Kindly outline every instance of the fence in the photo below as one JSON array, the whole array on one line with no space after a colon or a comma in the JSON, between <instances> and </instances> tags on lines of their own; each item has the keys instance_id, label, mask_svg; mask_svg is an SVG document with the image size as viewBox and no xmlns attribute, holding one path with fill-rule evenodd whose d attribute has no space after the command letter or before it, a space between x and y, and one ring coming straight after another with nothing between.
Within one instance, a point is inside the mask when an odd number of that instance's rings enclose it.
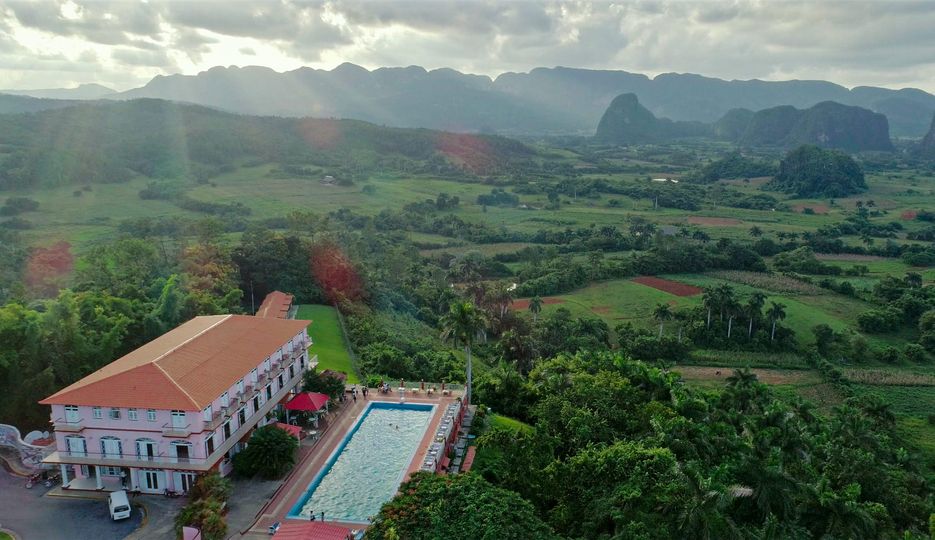
<instances>
[{"instance_id":1,"label":"fence","mask_svg":"<svg viewBox=\"0 0 935 540\"><path fill-rule=\"evenodd\" d=\"M18 454L22 463L25 467L34 469L41 468L47 468L40 462L48 455L52 453L55 449L54 445L42 446L38 446L27 443L22 439L19 430L14 426L4 424L0 424L0 446L12 447Z\"/></svg>"}]
</instances>

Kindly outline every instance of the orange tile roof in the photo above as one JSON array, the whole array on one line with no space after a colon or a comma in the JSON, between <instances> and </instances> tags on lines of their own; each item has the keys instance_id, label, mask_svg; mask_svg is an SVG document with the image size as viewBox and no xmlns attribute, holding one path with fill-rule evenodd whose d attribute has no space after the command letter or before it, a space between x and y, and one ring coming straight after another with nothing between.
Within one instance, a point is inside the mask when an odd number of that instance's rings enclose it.
<instances>
[{"instance_id":1,"label":"orange tile roof","mask_svg":"<svg viewBox=\"0 0 935 540\"><path fill-rule=\"evenodd\" d=\"M255 317L240 315L217 315L196 317L41 401L45 406L50 404L146 408L197 411L202 410L308 325L311 321Z\"/></svg>"},{"instance_id":2,"label":"orange tile roof","mask_svg":"<svg viewBox=\"0 0 935 540\"><path fill-rule=\"evenodd\" d=\"M275 318L287 318L288 313L293 301L293 295L279 291L274 291L266 295L255 315L258 317Z\"/></svg>"}]
</instances>

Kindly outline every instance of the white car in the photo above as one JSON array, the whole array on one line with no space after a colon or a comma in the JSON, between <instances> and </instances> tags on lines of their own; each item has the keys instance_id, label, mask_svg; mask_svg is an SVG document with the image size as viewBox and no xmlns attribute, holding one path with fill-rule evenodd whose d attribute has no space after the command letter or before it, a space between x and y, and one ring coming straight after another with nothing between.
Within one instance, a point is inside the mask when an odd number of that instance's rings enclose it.
<instances>
[{"instance_id":1,"label":"white car","mask_svg":"<svg viewBox=\"0 0 935 540\"><path fill-rule=\"evenodd\" d=\"M125 490L121 490L110 493L108 497L108 505L111 517L114 521L129 518L131 515L131 506Z\"/></svg>"}]
</instances>

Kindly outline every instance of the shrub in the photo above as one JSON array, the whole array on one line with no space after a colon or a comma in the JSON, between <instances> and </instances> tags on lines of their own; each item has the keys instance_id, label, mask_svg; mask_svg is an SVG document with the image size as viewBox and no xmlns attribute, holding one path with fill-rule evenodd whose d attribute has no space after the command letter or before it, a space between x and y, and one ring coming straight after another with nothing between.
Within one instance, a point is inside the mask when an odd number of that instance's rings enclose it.
<instances>
[{"instance_id":1,"label":"shrub","mask_svg":"<svg viewBox=\"0 0 935 540\"><path fill-rule=\"evenodd\" d=\"M215 472L199 477L189 492L190 499L206 499L210 498L222 502L227 502L230 498L232 491L232 483L227 479Z\"/></svg>"},{"instance_id":2,"label":"shrub","mask_svg":"<svg viewBox=\"0 0 935 540\"><path fill-rule=\"evenodd\" d=\"M176 536L181 537L183 527L188 526L200 529L203 540L223 540L227 535L227 525L223 517L223 503L213 498L196 499L180 510L175 520Z\"/></svg>"},{"instance_id":3,"label":"shrub","mask_svg":"<svg viewBox=\"0 0 935 540\"><path fill-rule=\"evenodd\" d=\"M903 357L908 361L917 363L926 360L926 355L925 350L923 346L915 343L909 343L903 349Z\"/></svg>"}]
</instances>

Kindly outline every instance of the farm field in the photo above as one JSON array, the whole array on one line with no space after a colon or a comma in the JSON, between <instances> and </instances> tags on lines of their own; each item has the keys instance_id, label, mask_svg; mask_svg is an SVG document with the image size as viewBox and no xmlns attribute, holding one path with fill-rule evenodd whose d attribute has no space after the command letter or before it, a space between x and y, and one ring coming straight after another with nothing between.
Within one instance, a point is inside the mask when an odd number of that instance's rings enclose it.
<instances>
[{"instance_id":1,"label":"farm field","mask_svg":"<svg viewBox=\"0 0 935 540\"><path fill-rule=\"evenodd\" d=\"M674 307L682 308L700 305L701 299L700 295L690 296L679 296L627 279L622 279L597 283L570 293L544 298L543 314L548 314L559 308L567 308L574 316L596 316L605 320L610 327L625 322L631 322L638 327L650 328L656 325L652 318L652 311L658 303L667 303ZM514 304L513 309L524 310L528 305L528 299L518 299Z\"/></svg>"},{"instance_id":2,"label":"farm field","mask_svg":"<svg viewBox=\"0 0 935 540\"><path fill-rule=\"evenodd\" d=\"M299 305L296 319L304 319L313 321L308 328L308 332L313 342L310 352L318 355L319 362L318 370L330 369L347 373L348 377L347 382L353 384L359 383L359 377L355 370L349 353L345 344L345 339L334 308L329 305Z\"/></svg>"}]
</instances>

